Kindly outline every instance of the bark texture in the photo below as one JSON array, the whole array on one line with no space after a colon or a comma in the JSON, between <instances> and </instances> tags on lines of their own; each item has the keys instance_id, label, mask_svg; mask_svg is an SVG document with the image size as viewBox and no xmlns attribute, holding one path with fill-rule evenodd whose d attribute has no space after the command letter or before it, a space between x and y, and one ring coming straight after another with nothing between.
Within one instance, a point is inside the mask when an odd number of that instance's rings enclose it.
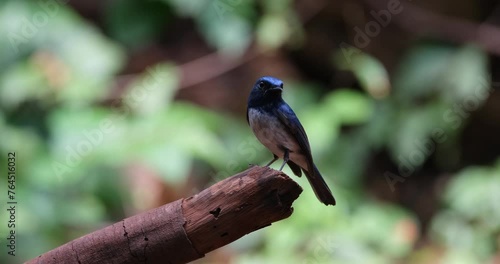
<instances>
[{"instance_id":1,"label":"bark texture","mask_svg":"<svg viewBox=\"0 0 500 264\"><path fill-rule=\"evenodd\" d=\"M283 173L266 167L254 166L245 171L221 181L191 197L179 200L125 219L112 225L69 242L27 262L30 263L185 263L203 257L206 253L232 242L247 234L290 216L293 211L292 204L302 191L301 187Z\"/></svg>"}]
</instances>

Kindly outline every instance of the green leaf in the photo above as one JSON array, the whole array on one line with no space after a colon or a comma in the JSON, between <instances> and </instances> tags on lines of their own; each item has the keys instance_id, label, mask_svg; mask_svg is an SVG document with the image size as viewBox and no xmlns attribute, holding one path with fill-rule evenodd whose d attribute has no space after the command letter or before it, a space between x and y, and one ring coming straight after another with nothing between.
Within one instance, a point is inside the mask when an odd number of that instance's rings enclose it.
<instances>
[{"instance_id":1,"label":"green leaf","mask_svg":"<svg viewBox=\"0 0 500 264\"><path fill-rule=\"evenodd\" d=\"M500 218L500 208L496 205L500 198L500 161L494 168L487 167L470 167L462 171L451 181L446 190L443 197L444 201L463 218L472 221L479 221L487 227L493 230L500 228L500 223L495 220Z\"/></svg>"},{"instance_id":2,"label":"green leaf","mask_svg":"<svg viewBox=\"0 0 500 264\"><path fill-rule=\"evenodd\" d=\"M254 13L251 1L208 1L188 0L184 1L174 0L164 0L171 4L176 10L176 11L182 15L191 17L196 21L201 33L209 44L215 48L224 55L229 56L236 56L241 55L251 42L251 27L249 21L249 17Z\"/></svg>"},{"instance_id":3,"label":"green leaf","mask_svg":"<svg viewBox=\"0 0 500 264\"><path fill-rule=\"evenodd\" d=\"M43 75L33 63L22 61L5 70L0 78L0 103L5 109L12 110L17 107L22 103L29 100L44 100L51 94Z\"/></svg>"},{"instance_id":4,"label":"green leaf","mask_svg":"<svg viewBox=\"0 0 500 264\"><path fill-rule=\"evenodd\" d=\"M440 89L444 100L451 103L456 102L464 104L469 104L474 103L477 109L492 91L489 90L491 86L491 81L488 75L488 55L482 50L473 46L465 46L457 51L450 60L448 66L444 71L442 76L437 85Z\"/></svg>"},{"instance_id":5,"label":"green leaf","mask_svg":"<svg viewBox=\"0 0 500 264\"><path fill-rule=\"evenodd\" d=\"M336 65L341 69L352 71L358 79L363 89L375 98L383 98L389 95L391 88L389 77L384 65L374 57L371 56L358 50L343 50L342 50L335 53L333 59ZM344 55L346 52L352 54L348 61Z\"/></svg>"},{"instance_id":6,"label":"green leaf","mask_svg":"<svg viewBox=\"0 0 500 264\"><path fill-rule=\"evenodd\" d=\"M173 6L176 10L176 12L182 16L187 16L196 17L209 7L210 3L212 3L212 1L208 0L163 0L163 1L168 3Z\"/></svg>"},{"instance_id":7,"label":"green leaf","mask_svg":"<svg viewBox=\"0 0 500 264\"><path fill-rule=\"evenodd\" d=\"M364 123L371 117L373 110L373 105L371 100L364 94L351 89L340 89L328 94L324 101L325 107L325 111L329 114L325 114L339 119L342 124L350 125Z\"/></svg>"},{"instance_id":8,"label":"green leaf","mask_svg":"<svg viewBox=\"0 0 500 264\"><path fill-rule=\"evenodd\" d=\"M258 43L262 45L267 48L277 48L284 44L287 41L291 34L291 30L287 22L285 17L282 15L272 15L270 14L263 17L259 22L257 33L257 37Z\"/></svg>"},{"instance_id":9,"label":"green leaf","mask_svg":"<svg viewBox=\"0 0 500 264\"><path fill-rule=\"evenodd\" d=\"M17 68L19 62L13 64L15 57L20 61L27 60L36 64L36 70L45 78L48 85L38 87L41 93L55 92L58 99L73 104L83 105L102 98L106 93L111 79L122 67L124 59L123 51L113 43L104 37L98 29L82 20L74 11L64 4L55 4L53 9L45 9L42 2L19 2L9 1L5 7L7 11L19 14L17 18L9 22L7 27L0 26L0 30L7 30L6 34L18 34L23 40L8 48L8 52L16 55L14 56L0 53L0 60L5 64L2 68L8 70L12 67ZM45 22L36 22L35 18L41 19L42 17L46 18ZM7 16L2 12L0 18L3 19ZM14 89L7 86L0 89ZM9 85L17 83L6 83L3 85ZM64 36L64 41L61 41L61 36Z\"/></svg>"},{"instance_id":10,"label":"green leaf","mask_svg":"<svg viewBox=\"0 0 500 264\"><path fill-rule=\"evenodd\" d=\"M131 109L136 113L145 115L154 113L166 109L172 101L177 89L179 82L178 73L176 67L171 64L159 64L149 68L137 79L131 84L131 88L127 90L123 101L127 107Z\"/></svg>"},{"instance_id":11,"label":"green leaf","mask_svg":"<svg viewBox=\"0 0 500 264\"><path fill-rule=\"evenodd\" d=\"M404 102L411 102L418 98L431 95L440 89L440 87L436 85L441 79L447 68L453 55L455 48L441 45L432 45L419 45L412 49L402 60L401 66L394 76L395 97L399 100L404 100Z\"/></svg>"},{"instance_id":12,"label":"green leaf","mask_svg":"<svg viewBox=\"0 0 500 264\"><path fill-rule=\"evenodd\" d=\"M198 25L207 41L211 45L218 49L223 55L230 56L237 56L242 54L250 44L251 38L251 30L249 22L237 15L232 10L226 11L221 11L216 7L207 9L198 19ZM215 0L214 5L224 3Z\"/></svg>"}]
</instances>

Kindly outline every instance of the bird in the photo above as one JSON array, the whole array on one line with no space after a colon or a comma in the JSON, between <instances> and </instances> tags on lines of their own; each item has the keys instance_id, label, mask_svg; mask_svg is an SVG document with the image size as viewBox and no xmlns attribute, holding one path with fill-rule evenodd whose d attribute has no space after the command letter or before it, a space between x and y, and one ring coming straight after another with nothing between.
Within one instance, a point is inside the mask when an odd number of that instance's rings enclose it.
<instances>
[{"instance_id":1,"label":"bird","mask_svg":"<svg viewBox=\"0 0 500 264\"><path fill-rule=\"evenodd\" d=\"M248 100L247 113L247 121L256 138L273 154L273 159L265 166L270 166L279 158L284 160L279 170L281 171L287 163L296 176L301 177L303 171L312 187L318 199L326 205L335 205L336 201L329 188L313 161L309 141L304 129L296 115L292 109L282 98L283 86L283 81L277 78L269 76L265 76L258 79L251 90Z\"/></svg>"}]
</instances>

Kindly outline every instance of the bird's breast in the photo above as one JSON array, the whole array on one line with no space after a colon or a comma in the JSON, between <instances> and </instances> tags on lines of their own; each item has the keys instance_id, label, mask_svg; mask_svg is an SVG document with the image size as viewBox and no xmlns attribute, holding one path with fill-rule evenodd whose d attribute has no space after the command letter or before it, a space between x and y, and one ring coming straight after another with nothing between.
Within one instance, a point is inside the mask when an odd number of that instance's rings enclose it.
<instances>
[{"instance_id":1,"label":"bird's breast","mask_svg":"<svg viewBox=\"0 0 500 264\"><path fill-rule=\"evenodd\" d=\"M307 165L305 158L302 154L300 147L295 138L278 118L270 113L265 112L251 107L248 112L248 117L250 126L257 139L273 153L282 159L284 155L284 147L290 151L290 159L305 169Z\"/></svg>"}]
</instances>

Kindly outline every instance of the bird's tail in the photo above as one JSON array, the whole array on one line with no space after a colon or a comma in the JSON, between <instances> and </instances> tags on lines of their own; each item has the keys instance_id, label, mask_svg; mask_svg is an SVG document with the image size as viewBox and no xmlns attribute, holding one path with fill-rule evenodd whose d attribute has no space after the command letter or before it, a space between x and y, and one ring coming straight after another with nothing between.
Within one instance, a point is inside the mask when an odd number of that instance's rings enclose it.
<instances>
[{"instance_id":1,"label":"bird's tail","mask_svg":"<svg viewBox=\"0 0 500 264\"><path fill-rule=\"evenodd\" d=\"M304 170L304 172L316 195L319 200L326 205L335 205L336 203L335 199L332 194L328 186L315 165L313 163L313 173Z\"/></svg>"}]
</instances>

